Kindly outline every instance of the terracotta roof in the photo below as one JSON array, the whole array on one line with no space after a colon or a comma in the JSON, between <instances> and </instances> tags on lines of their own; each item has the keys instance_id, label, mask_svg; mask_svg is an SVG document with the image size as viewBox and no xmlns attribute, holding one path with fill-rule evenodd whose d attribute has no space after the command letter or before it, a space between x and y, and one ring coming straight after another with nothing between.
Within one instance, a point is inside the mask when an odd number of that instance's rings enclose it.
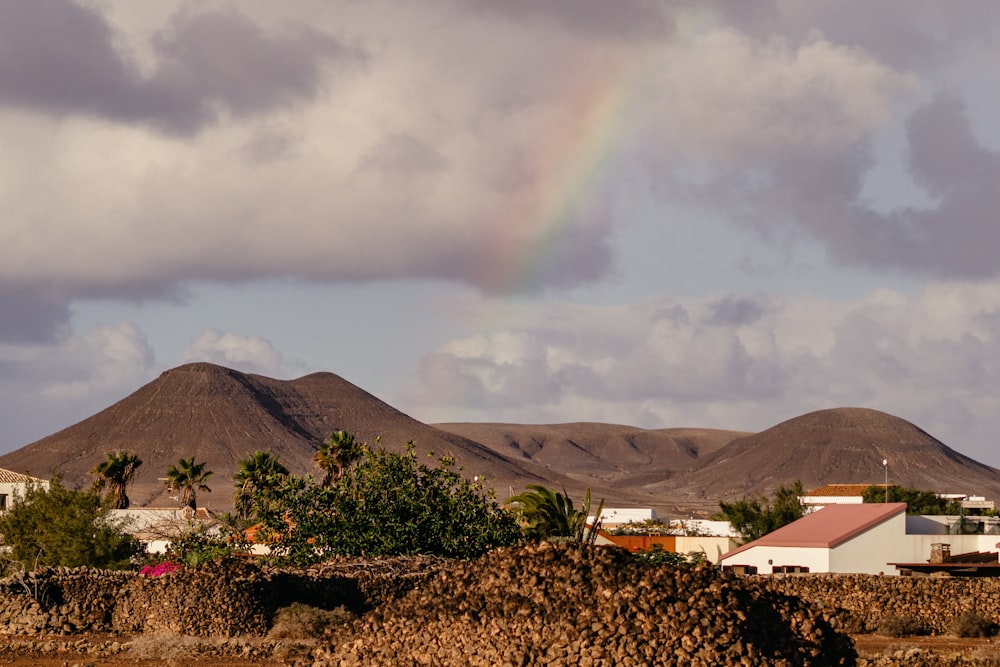
<instances>
[{"instance_id":1,"label":"terracotta roof","mask_svg":"<svg viewBox=\"0 0 1000 667\"><path fill-rule=\"evenodd\" d=\"M871 486L885 487L884 483L872 483L870 484L828 484L807 493L802 497L811 497L815 496L828 497L845 497L862 496L865 490Z\"/></svg>"},{"instance_id":2,"label":"terracotta roof","mask_svg":"<svg viewBox=\"0 0 1000 667\"><path fill-rule=\"evenodd\" d=\"M14 472L6 469L0 468L0 483L26 483L31 481L35 482L39 482L44 480L19 473Z\"/></svg>"},{"instance_id":3,"label":"terracotta roof","mask_svg":"<svg viewBox=\"0 0 1000 667\"><path fill-rule=\"evenodd\" d=\"M723 560L755 546L822 548L832 548L897 515L905 512L906 503L872 503L870 504L836 504L827 506L777 530L724 555Z\"/></svg>"}]
</instances>

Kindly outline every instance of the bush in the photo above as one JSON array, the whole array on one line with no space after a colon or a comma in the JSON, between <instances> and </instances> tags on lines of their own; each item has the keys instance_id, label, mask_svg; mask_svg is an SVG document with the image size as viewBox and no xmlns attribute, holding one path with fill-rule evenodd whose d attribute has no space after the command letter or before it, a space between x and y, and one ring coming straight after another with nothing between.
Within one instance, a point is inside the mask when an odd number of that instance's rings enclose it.
<instances>
[{"instance_id":1,"label":"bush","mask_svg":"<svg viewBox=\"0 0 1000 667\"><path fill-rule=\"evenodd\" d=\"M1000 627L998 624L989 620L979 613L974 611L968 611L956 617L952 623L951 628L952 632L959 637L965 638L976 637L991 637L997 634Z\"/></svg>"},{"instance_id":2,"label":"bush","mask_svg":"<svg viewBox=\"0 0 1000 667\"><path fill-rule=\"evenodd\" d=\"M11 561L18 563L21 570L30 571L42 566L55 566L73 567L83 566L116 569L127 567L139 550L139 544L125 532L123 525L110 519L97 493L66 488L58 476L51 480L48 489L40 485L30 485L23 498L8 511L0 515L0 530Z\"/></svg>"},{"instance_id":3,"label":"bush","mask_svg":"<svg viewBox=\"0 0 1000 667\"><path fill-rule=\"evenodd\" d=\"M268 634L269 639L321 639L328 628L335 625L343 625L356 617L344 607L339 607L333 610L326 610L299 603L293 603L289 606L279 609L275 617L274 623Z\"/></svg>"},{"instance_id":4,"label":"bush","mask_svg":"<svg viewBox=\"0 0 1000 667\"><path fill-rule=\"evenodd\" d=\"M482 482L464 479L454 467L454 460L442 457L434 468L418 462L412 443L408 443L407 452L403 454L365 448L362 462L351 467L330 486L316 485L311 478L290 476L279 488L260 491L253 499L255 512L263 524L262 536L270 541L272 553L278 560L298 564L307 564L335 555L372 557L425 554L461 558L475 558L496 547L514 544L521 539L520 529L512 513L500 507L492 494L484 490Z\"/></svg>"},{"instance_id":5,"label":"bush","mask_svg":"<svg viewBox=\"0 0 1000 667\"><path fill-rule=\"evenodd\" d=\"M879 625L877 630L878 634L896 638L910 636L930 634L930 629L918 620L905 616L892 615L883 619Z\"/></svg>"},{"instance_id":6,"label":"bush","mask_svg":"<svg viewBox=\"0 0 1000 667\"><path fill-rule=\"evenodd\" d=\"M680 567L692 567L707 563L709 562L703 552L695 552L688 554L683 554L666 550L659 544L654 544L650 550L640 551L633 555L638 560L653 565L664 565Z\"/></svg>"}]
</instances>

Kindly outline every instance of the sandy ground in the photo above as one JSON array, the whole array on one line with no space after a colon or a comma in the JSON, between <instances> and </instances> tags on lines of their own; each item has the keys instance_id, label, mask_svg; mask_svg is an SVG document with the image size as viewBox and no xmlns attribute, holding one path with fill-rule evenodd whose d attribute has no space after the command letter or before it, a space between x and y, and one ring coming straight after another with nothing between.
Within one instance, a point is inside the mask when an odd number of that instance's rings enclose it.
<instances>
[{"instance_id":1,"label":"sandy ground","mask_svg":"<svg viewBox=\"0 0 1000 667\"><path fill-rule=\"evenodd\" d=\"M0 666L9 665L47 667L122 667L131 666L154 667L247 667L265 665L290 664L308 655L311 645L303 642L277 643L265 640L231 640L227 642L173 637L107 637L101 636L79 637L6 637L0 634ZM919 649L925 658L934 655L952 657L959 654L982 660L983 666L1000 664L993 661L1000 653L1000 639L962 639L950 636L892 638L875 635L853 636L860 658L899 657L914 649Z\"/></svg>"}]
</instances>

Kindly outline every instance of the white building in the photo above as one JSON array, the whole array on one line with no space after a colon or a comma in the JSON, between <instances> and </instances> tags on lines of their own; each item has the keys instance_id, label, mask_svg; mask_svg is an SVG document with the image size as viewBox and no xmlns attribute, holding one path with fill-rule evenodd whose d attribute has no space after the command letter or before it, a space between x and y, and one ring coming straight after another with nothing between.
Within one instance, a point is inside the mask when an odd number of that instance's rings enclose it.
<instances>
[{"instance_id":1,"label":"white building","mask_svg":"<svg viewBox=\"0 0 1000 667\"><path fill-rule=\"evenodd\" d=\"M905 503L873 504L833 504L811 513L798 520L722 556L719 563L724 567L750 573L814 572L885 574L898 574L895 564L928 563L933 551L945 548L953 555L977 552L997 552L997 534L948 535L946 522L934 517L907 517Z\"/></svg>"},{"instance_id":2,"label":"white building","mask_svg":"<svg viewBox=\"0 0 1000 667\"><path fill-rule=\"evenodd\" d=\"M47 490L50 486L48 481L0 468L0 512L5 511L14 505L21 498L26 494L29 485L36 485Z\"/></svg>"}]
</instances>

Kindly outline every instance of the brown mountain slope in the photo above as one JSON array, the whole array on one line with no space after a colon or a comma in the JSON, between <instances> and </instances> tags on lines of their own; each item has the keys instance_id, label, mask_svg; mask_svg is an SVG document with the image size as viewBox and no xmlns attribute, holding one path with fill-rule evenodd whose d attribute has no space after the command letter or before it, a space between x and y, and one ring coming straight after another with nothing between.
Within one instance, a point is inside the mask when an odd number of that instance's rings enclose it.
<instances>
[{"instance_id":1,"label":"brown mountain slope","mask_svg":"<svg viewBox=\"0 0 1000 667\"><path fill-rule=\"evenodd\" d=\"M137 453L143 461L129 495L135 505L171 505L160 480L169 465L192 455L216 473L209 483L214 493L199 495L199 502L218 510L231 507L232 479L238 461L257 450L271 451L296 474L310 471L316 446L334 430L343 429L372 444L380 434L383 448L402 452L408 440L415 440L418 453L433 451L438 455L451 455L471 474L497 480L498 487L520 486L539 479L518 463L509 461L483 446L453 434L444 433L411 418L332 373L316 373L289 382L246 374L203 362L173 368L114 405L66 429L0 457L0 467L47 477L58 468L70 485L87 485L92 479L88 472L111 450L123 449Z\"/></svg>"},{"instance_id":2,"label":"brown mountain slope","mask_svg":"<svg viewBox=\"0 0 1000 667\"><path fill-rule=\"evenodd\" d=\"M587 483L597 483L624 490L633 486L636 476L660 478L668 471L686 470L695 466L698 460L745 433L705 429L666 429L650 430L622 425L586 422L564 424L534 425L491 423L456 423L434 424L436 428L474 440L505 456L527 460L548 469L559 471L574 479Z\"/></svg>"},{"instance_id":3,"label":"brown mountain slope","mask_svg":"<svg viewBox=\"0 0 1000 667\"><path fill-rule=\"evenodd\" d=\"M984 494L991 498L1000 498L1000 471L973 460L953 450L909 422L879 411L860 408L838 408L813 412L781 423L763 432L737 439L700 461L696 470L677 476L666 485L654 483L644 487L649 492L669 492L685 498L717 500L759 493L770 495L780 485L800 479L807 490L829 483L882 483L885 475L882 459L888 460L889 483L946 493Z\"/></svg>"}]
</instances>

